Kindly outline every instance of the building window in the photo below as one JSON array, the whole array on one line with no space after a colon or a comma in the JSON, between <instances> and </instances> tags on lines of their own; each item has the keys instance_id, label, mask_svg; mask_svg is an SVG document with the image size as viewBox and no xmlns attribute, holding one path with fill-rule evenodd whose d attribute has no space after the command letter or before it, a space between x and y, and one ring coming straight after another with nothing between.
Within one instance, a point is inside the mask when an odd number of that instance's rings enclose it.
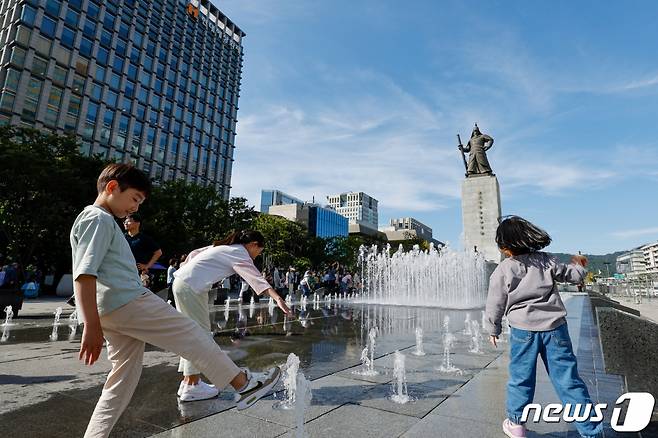
<instances>
[{"instance_id":1,"label":"building window","mask_svg":"<svg viewBox=\"0 0 658 438\"><path fill-rule=\"evenodd\" d=\"M93 99L100 101L102 98L102 94L103 88L101 85L94 83L92 86L91 91L91 95Z\"/></svg>"},{"instance_id":2,"label":"building window","mask_svg":"<svg viewBox=\"0 0 658 438\"><path fill-rule=\"evenodd\" d=\"M25 50L17 46L15 46L12 50L11 59L10 57L10 62L18 67L23 68L25 60L26 52Z\"/></svg>"},{"instance_id":3,"label":"building window","mask_svg":"<svg viewBox=\"0 0 658 438\"><path fill-rule=\"evenodd\" d=\"M24 4L23 9L21 16L21 20L25 23L31 26L34 26L34 22L36 17L36 10L30 6Z\"/></svg>"},{"instance_id":4,"label":"building window","mask_svg":"<svg viewBox=\"0 0 658 438\"><path fill-rule=\"evenodd\" d=\"M65 19L66 24L67 24L75 28L77 27L79 21L80 15L74 11L68 8Z\"/></svg>"},{"instance_id":5,"label":"building window","mask_svg":"<svg viewBox=\"0 0 658 438\"><path fill-rule=\"evenodd\" d=\"M33 59L32 68L32 74L40 76L45 76L47 72L48 65L48 61L39 57L35 56Z\"/></svg>"},{"instance_id":6,"label":"building window","mask_svg":"<svg viewBox=\"0 0 658 438\"><path fill-rule=\"evenodd\" d=\"M8 68L4 86L4 89L16 93L17 91L21 74L20 72L12 69L9 69Z\"/></svg>"},{"instance_id":7,"label":"building window","mask_svg":"<svg viewBox=\"0 0 658 438\"><path fill-rule=\"evenodd\" d=\"M34 120L36 116L38 105L39 98L43 82L41 80L34 78L30 78L28 85L24 102L22 114L23 118L30 120Z\"/></svg>"},{"instance_id":8,"label":"building window","mask_svg":"<svg viewBox=\"0 0 658 438\"><path fill-rule=\"evenodd\" d=\"M101 31L100 41L101 45L110 48L112 43L112 34L106 30Z\"/></svg>"},{"instance_id":9,"label":"building window","mask_svg":"<svg viewBox=\"0 0 658 438\"><path fill-rule=\"evenodd\" d=\"M112 91L108 91L108 93L106 93L106 97L105 100L106 104L113 107L117 107L118 99L118 94Z\"/></svg>"},{"instance_id":10,"label":"building window","mask_svg":"<svg viewBox=\"0 0 658 438\"><path fill-rule=\"evenodd\" d=\"M47 0L45 4L45 8L46 12L55 17L58 17L61 7L61 2L58 0Z\"/></svg>"},{"instance_id":11,"label":"building window","mask_svg":"<svg viewBox=\"0 0 658 438\"><path fill-rule=\"evenodd\" d=\"M75 131L77 124L78 119L80 112L81 102L81 98L75 95L71 95L69 103L68 109L65 120L65 124L64 129L66 130Z\"/></svg>"},{"instance_id":12,"label":"building window","mask_svg":"<svg viewBox=\"0 0 658 438\"><path fill-rule=\"evenodd\" d=\"M5 91L0 96L0 110L10 112L13 110L13 106L15 101L15 95L16 94Z\"/></svg>"},{"instance_id":13,"label":"building window","mask_svg":"<svg viewBox=\"0 0 658 438\"><path fill-rule=\"evenodd\" d=\"M56 22L48 17L44 16L42 19L41 27L40 29L42 34L43 34L51 38L54 38L56 29Z\"/></svg>"},{"instance_id":14,"label":"building window","mask_svg":"<svg viewBox=\"0 0 658 438\"><path fill-rule=\"evenodd\" d=\"M88 3L87 12L87 16L93 18L98 18L100 10L98 5L90 1Z\"/></svg>"},{"instance_id":15,"label":"building window","mask_svg":"<svg viewBox=\"0 0 658 438\"><path fill-rule=\"evenodd\" d=\"M55 86L51 86L45 118L45 124L51 126L56 126L59 114L59 110L63 94L63 89Z\"/></svg>"},{"instance_id":16,"label":"building window","mask_svg":"<svg viewBox=\"0 0 658 438\"><path fill-rule=\"evenodd\" d=\"M75 35L75 31L72 30L65 26L62 28L61 43L62 45L71 49L74 48Z\"/></svg>"},{"instance_id":17,"label":"building window","mask_svg":"<svg viewBox=\"0 0 658 438\"><path fill-rule=\"evenodd\" d=\"M80 54L88 58L91 58L93 49L93 42L88 39L84 37L81 39L80 48Z\"/></svg>"},{"instance_id":18,"label":"building window","mask_svg":"<svg viewBox=\"0 0 658 438\"><path fill-rule=\"evenodd\" d=\"M17 30L16 37L16 41L21 44L27 47L29 44L31 33L31 29L25 26L19 25Z\"/></svg>"}]
</instances>

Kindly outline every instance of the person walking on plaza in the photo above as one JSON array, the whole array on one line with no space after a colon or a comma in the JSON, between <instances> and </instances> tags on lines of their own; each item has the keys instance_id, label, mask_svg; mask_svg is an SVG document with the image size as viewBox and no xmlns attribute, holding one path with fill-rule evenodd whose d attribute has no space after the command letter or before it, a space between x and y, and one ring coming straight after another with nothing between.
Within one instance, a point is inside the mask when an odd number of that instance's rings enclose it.
<instances>
[{"instance_id":1,"label":"person walking on plaza","mask_svg":"<svg viewBox=\"0 0 658 438\"><path fill-rule=\"evenodd\" d=\"M569 264L560 263L553 255L539 251L550 244L551 238L546 232L520 217L511 216L504 219L498 227L496 234L497 245L507 258L501 262L491 275L486 306L486 325L490 335L490 341L495 348L502 329L501 324L502 316L506 315L511 327L509 377L507 388L507 417L503 423L503 431L508 437L521 438L526 436L526 428L521 419L524 407L533 402L536 383L537 356L540 356L553 385L563 404L575 405L592 403L587 387L579 375L567 325L566 310L556 287L556 282L568 282L576 284L582 281L586 273L587 258L580 255L573 256ZM588 420L575 423L581 437L597 437L602 429L602 423Z\"/></svg>"},{"instance_id":2,"label":"person walking on plaza","mask_svg":"<svg viewBox=\"0 0 658 438\"><path fill-rule=\"evenodd\" d=\"M295 290L296 276L295 268L291 266L290 266L288 270L285 275L285 283L288 289L288 296L292 297Z\"/></svg>"},{"instance_id":3,"label":"person walking on plaza","mask_svg":"<svg viewBox=\"0 0 658 438\"><path fill-rule=\"evenodd\" d=\"M176 272L178 265L178 260L175 258L171 258L169 261L169 265L167 271L167 287L168 291L167 296L167 300L170 301L173 306L176 307L175 303L175 299L173 295L172 285L174 280L174 273Z\"/></svg>"},{"instance_id":4,"label":"person walking on plaza","mask_svg":"<svg viewBox=\"0 0 658 438\"><path fill-rule=\"evenodd\" d=\"M140 230L142 221L141 217L138 213L134 213L124 218L124 227L126 231L125 235L135 259L138 270L144 279L144 273L150 278L149 271L162 255L162 251L159 245L149 236Z\"/></svg>"},{"instance_id":5,"label":"person walking on plaza","mask_svg":"<svg viewBox=\"0 0 658 438\"><path fill-rule=\"evenodd\" d=\"M212 337L209 315L208 294L212 285L234 274L238 274L243 279L243 283L250 287L259 295L268 295L288 315L292 314L283 300L261 274L252 261L261 254L265 245L263 235L257 231L247 230L233 233L221 240L214 242L213 246L203 248L200 252L193 251L180 269L174 273L173 291L179 311L194 320L207 332L207 336ZM200 380L200 370L189 360L181 357L179 370L184 375L178 393L181 401L201 400L215 397L220 390Z\"/></svg>"},{"instance_id":6,"label":"person walking on plaza","mask_svg":"<svg viewBox=\"0 0 658 438\"><path fill-rule=\"evenodd\" d=\"M151 183L147 176L131 165L115 163L104 168L97 181L98 195L93 205L86 206L75 220L70 233L74 287L78 310L84 325L79 355L86 365L93 365L98 359L103 349L104 337L107 342L107 354L112 367L86 430L85 437L107 437L130 401L140 378L146 342L192 361L219 389L230 385L237 391L235 398L238 409L245 409L261 398L278 382L281 372L276 366L263 373L256 373L237 367L198 324L175 310L163 300L142 287L135 259L127 242L115 220L135 213L151 191Z\"/></svg>"}]
</instances>

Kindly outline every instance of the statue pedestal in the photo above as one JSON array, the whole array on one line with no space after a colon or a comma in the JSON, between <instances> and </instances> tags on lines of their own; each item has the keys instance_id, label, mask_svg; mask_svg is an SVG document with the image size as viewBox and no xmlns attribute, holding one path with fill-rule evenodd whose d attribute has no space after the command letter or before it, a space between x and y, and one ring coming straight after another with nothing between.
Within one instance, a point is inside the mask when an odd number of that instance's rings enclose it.
<instances>
[{"instance_id":1,"label":"statue pedestal","mask_svg":"<svg viewBox=\"0 0 658 438\"><path fill-rule=\"evenodd\" d=\"M462 212L464 235L464 248L471 248L476 247L478 252L483 253L487 261L498 263L502 260L502 255L495 241L495 235L501 213L500 191L498 181L495 175L468 176L462 183Z\"/></svg>"}]
</instances>

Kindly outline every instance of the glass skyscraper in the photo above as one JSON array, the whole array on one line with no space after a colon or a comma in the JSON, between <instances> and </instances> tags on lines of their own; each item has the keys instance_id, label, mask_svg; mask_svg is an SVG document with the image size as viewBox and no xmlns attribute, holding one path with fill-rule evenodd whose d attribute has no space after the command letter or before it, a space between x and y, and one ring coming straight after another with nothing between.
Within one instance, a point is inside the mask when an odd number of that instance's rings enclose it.
<instances>
[{"instance_id":1,"label":"glass skyscraper","mask_svg":"<svg viewBox=\"0 0 658 438\"><path fill-rule=\"evenodd\" d=\"M229 196L243 56L242 41L245 34L209 1L185 0L0 0L0 123L34 127L60 133L73 133L80 137L82 152L135 164L156 180L164 181L179 178L205 186L212 186L225 197Z\"/></svg>"}]
</instances>

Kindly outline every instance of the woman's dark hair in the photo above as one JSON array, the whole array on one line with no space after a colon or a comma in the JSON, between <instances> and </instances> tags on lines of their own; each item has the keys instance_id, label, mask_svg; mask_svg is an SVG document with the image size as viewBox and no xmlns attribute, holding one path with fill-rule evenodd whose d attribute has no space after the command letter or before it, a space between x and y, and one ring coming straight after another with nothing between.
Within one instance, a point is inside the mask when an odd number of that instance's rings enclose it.
<instances>
[{"instance_id":1,"label":"woman's dark hair","mask_svg":"<svg viewBox=\"0 0 658 438\"><path fill-rule=\"evenodd\" d=\"M253 242L257 243L261 247L265 246L264 236L258 231L252 230L245 230L233 232L227 236L223 239L214 241L213 246L225 245L242 244L247 244Z\"/></svg>"},{"instance_id":2,"label":"woman's dark hair","mask_svg":"<svg viewBox=\"0 0 658 438\"><path fill-rule=\"evenodd\" d=\"M517 216L508 216L503 218L496 231L496 243L500 249L507 249L515 255L519 255L541 250L551 243L551 238L545 231L526 220Z\"/></svg>"}]
</instances>

